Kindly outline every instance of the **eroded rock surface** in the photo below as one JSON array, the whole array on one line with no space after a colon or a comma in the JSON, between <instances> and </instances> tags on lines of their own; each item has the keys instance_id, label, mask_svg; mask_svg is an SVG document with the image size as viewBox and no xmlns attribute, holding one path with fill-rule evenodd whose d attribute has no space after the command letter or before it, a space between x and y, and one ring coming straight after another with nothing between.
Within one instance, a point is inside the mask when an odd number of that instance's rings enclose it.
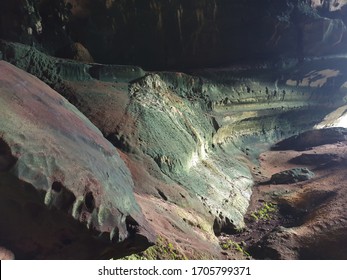
<instances>
[{"instance_id":1,"label":"eroded rock surface","mask_svg":"<svg viewBox=\"0 0 347 280\"><path fill-rule=\"evenodd\" d=\"M97 126L106 138L122 151L121 156L130 170L135 186L136 198L148 220L157 232L183 251L190 258L221 257L216 236L223 232L233 232L244 227L244 218L249 203L253 179L250 168L261 150L284 138L313 127L329 113L344 104L346 89L343 85L347 79L344 59L328 58L324 60L313 59L297 66L289 60L283 65L268 63L261 65L239 65L227 68L197 70L189 75L178 72L145 72L140 67L106 65L68 61L47 56L32 47L1 41L0 48L5 59L44 80L72 103Z\"/></svg>"},{"instance_id":2,"label":"eroded rock surface","mask_svg":"<svg viewBox=\"0 0 347 280\"><path fill-rule=\"evenodd\" d=\"M0 193L0 245L12 251L17 259L88 259L118 257L143 250L153 243L154 235L133 195L133 182L130 172L116 150L90 121L65 99L38 79L1 60L0 65Z\"/></svg>"}]
</instances>

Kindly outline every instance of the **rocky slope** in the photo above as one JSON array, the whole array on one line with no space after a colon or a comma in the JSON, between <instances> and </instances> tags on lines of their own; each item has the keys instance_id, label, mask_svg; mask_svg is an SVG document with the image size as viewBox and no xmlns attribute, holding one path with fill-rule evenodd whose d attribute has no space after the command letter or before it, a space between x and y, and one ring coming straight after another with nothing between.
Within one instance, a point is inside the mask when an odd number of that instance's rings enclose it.
<instances>
[{"instance_id":1,"label":"rocky slope","mask_svg":"<svg viewBox=\"0 0 347 280\"><path fill-rule=\"evenodd\" d=\"M253 178L250 167L254 165L258 153L278 140L313 127L328 114L344 104L346 73L344 58L311 59L300 65L293 64L288 60L279 65L271 63L194 71L190 75L177 72L146 72L138 67L82 63L50 57L32 47L1 41L0 48L4 59L37 76L62 94L98 127L104 136L121 151L121 157L126 163L134 180L136 197L146 218L159 236L173 244L185 256L191 258L221 258L217 237L222 232L232 233L245 227L243 218L246 213L252 192Z\"/></svg>"}]
</instances>

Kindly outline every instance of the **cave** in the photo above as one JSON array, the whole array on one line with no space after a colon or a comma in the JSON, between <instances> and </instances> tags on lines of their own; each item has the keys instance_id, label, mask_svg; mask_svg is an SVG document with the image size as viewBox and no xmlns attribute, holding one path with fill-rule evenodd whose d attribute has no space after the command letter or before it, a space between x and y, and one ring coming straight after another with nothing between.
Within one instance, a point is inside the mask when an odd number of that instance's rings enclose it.
<instances>
[{"instance_id":1,"label":"cave","mask_svg":"<svg viewBox=\"0 0 347 280\"><path fill-rule=\"evenodd\" d=\"M346 242L347 232L345 177L344 172L347 162L347 2L340 0L246 0L242 1L212 0L118 0L3 0L0 13L0 200L3 209L0 219L0 259L218 259L347 259L347 252L341 249ZM32 234L40 237L33 241Z\"/></svg>"}]
</instances>

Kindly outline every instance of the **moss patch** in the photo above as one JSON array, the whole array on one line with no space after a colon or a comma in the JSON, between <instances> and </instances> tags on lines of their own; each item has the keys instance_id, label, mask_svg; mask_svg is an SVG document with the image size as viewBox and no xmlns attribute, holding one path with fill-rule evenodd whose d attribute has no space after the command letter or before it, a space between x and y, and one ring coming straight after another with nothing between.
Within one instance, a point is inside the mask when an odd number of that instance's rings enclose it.
<instances>
[{"instance_id":1,"label":"moss patch","mask_svg":"<svg viewBox=\"0 0 347 280\"><path fill-rule=\"evenodd\" d=\"M160 235L157 239L157 240L155 245L140 253L131 255L124 258L121 259L123 260L187 260L187 258L174 244L170 242L165 238L161 236Z\"/></svg>"}]
</instances>

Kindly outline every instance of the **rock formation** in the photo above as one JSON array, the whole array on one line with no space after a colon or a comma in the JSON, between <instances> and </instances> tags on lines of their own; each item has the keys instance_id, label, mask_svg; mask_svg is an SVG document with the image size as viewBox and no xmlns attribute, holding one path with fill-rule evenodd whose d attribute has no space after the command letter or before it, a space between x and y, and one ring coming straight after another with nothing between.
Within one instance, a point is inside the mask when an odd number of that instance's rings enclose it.
<instances>
[{"instance_id":1,"label":"rock formation","mask_svg":"<svg viewBox=\"0 0 347 280\"><path fill-rule=\"evenodd\" d=\"M0 248L8 258L12 256L7 250L13 251L15 258L100 258L119 257L141 251L153 243L155 233L159 236L157 243L167 241L177 249L178 255L188 258L223 258L217 236L243 231L254 184L262 176L254 173L260 153L273 147L273 153L312 148L312 138L319 145L345 140L345 128L325 129L343 123L346 114L347 64L343 51L346 46L345 1L267 0L226 1L222 0L78 1L15 0L4 1L0 14L0 58L12 64L1 62L1 107L0 159L2 204ZM23 233L6 217L10 211L27 231ZM295 253L289 243L290 253L279 258L300 258L303 254ZM39 244L24 236L41 236ZM321 160L321 169L332 162ZM34 75L46 85L15 67ZM17 186L16 192L10 190L9 186ZM333 162L339 164L344 161L339 158Z\"/></svg>"},{"instance_id":2,"label":"rock formation","mask_svg":"<svg viewBox=\"0 0 347 280\"><path fill-rule=\"evenodd\" d=\"M144 218L132 192L133 184L130 172L115 149L102 135L94 125L65 99L39 80L7 63L0 61L0 103L1 109L0 144L1 198L0 237L1 243L13 252L16 258L21 259L33 258L38 259L84 259L123 256L128 252L134 252L142 250L149 246L154 240L153 232Z\"/></svg>"},{"instance_id":3,"label":"rock formation","mask_svg":"<svg viewBox=\"0 0 347 280\"><path fill-rule=\"evenodd\" d=\"M157 229L162 236L173 238L167 233L179 229L189 235L187 224L193 224L197 229L197 235L214 243L213 235L222 231L231 232L244 226L243 218L249 203L253 181L246 157L255 158L260 150L281 138L312 127L331 111L343 104L345 91L338 86L344 83L345 71L342 66L334 71L330 69L335 60L311 61L300 67L291 66L293 70L267 65L260 67L261 78L247 69L234 68L198 71L192 75L170 72L147 73L138 67L78 63L51 57L39 52L34 48L2 41L1 48L4 59L37 76L60 92L96 125L110 142L123 151L122 157L126 160L134 179L137 198L142 208L147 210L147 217L159 215L171 208L171 203L175 204L176 209L171 209L172 221L168 228ZM153 204L161 206L154 215ZM324 94L326 86L331 90L329 95ZM330 87L331 79L335 79L335 87ZM192 217L199 217L197 222L191 222ZM211 247L210 252L216 251Z\"/></svg>"}]
</instances>

